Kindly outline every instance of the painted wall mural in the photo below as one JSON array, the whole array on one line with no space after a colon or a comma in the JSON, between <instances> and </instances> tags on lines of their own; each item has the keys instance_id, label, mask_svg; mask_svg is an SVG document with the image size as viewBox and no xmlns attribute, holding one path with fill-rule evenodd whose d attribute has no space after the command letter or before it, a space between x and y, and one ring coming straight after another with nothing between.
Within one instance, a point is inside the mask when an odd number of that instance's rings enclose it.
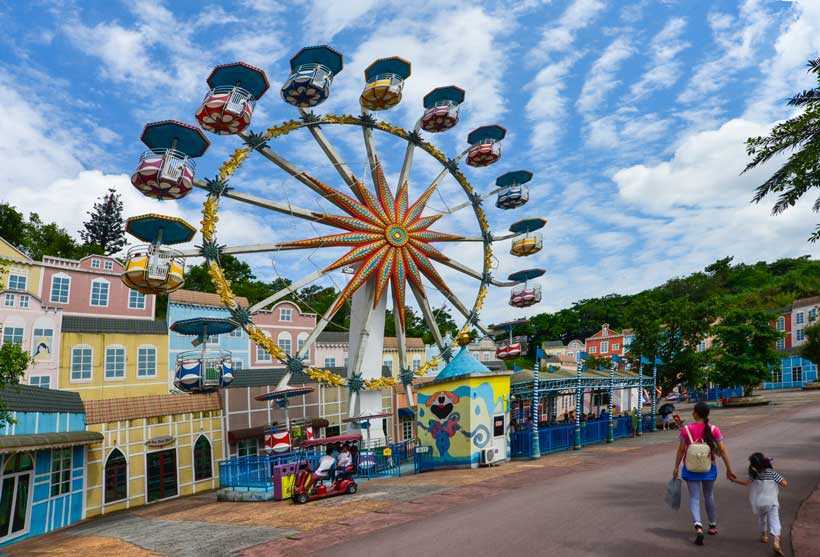
<instances>
[{"instance_id":1,"label":"painted wall mural","mask_svg":"<svg viewBox=\"0 0 820 557\"><path fill-rule=\"evenodd\" d=\"M466 377L446 382L441 382L421 387L418 396L417 426L420 445L432 446L432 457L443 465L461 466L478 464L481 450L490 447L493 440L499 438L494 435L494 418L503 416L504 426L499 437L508 437L510 376L494 376Z\"/></svg>"}]
</instances>

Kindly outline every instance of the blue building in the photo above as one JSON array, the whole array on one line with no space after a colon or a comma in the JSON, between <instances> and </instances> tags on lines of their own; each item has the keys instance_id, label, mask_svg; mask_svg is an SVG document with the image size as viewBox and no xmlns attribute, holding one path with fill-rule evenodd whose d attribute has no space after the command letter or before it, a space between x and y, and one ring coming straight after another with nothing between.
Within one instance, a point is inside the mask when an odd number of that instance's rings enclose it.
<instances>
[{"instance_id":1,"label":"blue building","mask_svg":"<svg viewBox=\"0 0 820 557\"><path fill-rule=\"evenodd\" d=\"M100 433L86 431L84 407L79 394L25 385L13 385L0 392L0 396L13 420L0 426L0 542L1 546L65 527L85 518L86 445L101 441L103 437Z\"/></svg>"},{"instance_id":2,"label":"blue building","mask_svg":"<svg viewBox=\"0 0 820 557\"><path fill-rule=\"evenodd\" d=\"M169 326L175 322L180 320L203 317L230 318L230 314L216 294L185 290L178 290L168 295L167 321ZM230 351L233 359L233 367L236 371L250 366L249 341L247 335L240 327L230 333L211 337L208 342L212 347ZM176 358L179 353L192 350L192 337L169 331L169 378L173 380L176 362ZM239 298L239 303L247 307L248 301L244 298Z\"/></svg>"},{"instance_id":3,"label":"blue building","mask_svg":"<svg viewBox=\"0 0 820 557\"><path fill-rule=\"evenodd\" d=\"M771 375L770 380L763 383L763 388L767 390L795 388L801 388L807 384L818 380L817 365L795 353L782 356L779 368L775 367L771 368Z\"/></svg>"}]
</instances>

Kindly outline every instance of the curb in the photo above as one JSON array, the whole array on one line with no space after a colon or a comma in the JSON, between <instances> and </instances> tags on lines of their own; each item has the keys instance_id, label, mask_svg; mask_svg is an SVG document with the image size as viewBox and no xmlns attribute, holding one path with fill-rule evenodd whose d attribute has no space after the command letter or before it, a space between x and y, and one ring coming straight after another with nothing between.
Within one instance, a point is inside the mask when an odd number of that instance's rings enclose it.
<instances>
[{"instance_id":1,"label":"curb","mask_svg":"<svg viewBox=\"0 0 820 557\"><path fill-rule=\"evenodd\" d=\"M791 529L791 541L793 554L797 557L816 555L820 555L820 538L817 534L818 527L820 527L820 484L818 484L812 493L799 507L796 517Z\"/></svg>"}]
</instances>

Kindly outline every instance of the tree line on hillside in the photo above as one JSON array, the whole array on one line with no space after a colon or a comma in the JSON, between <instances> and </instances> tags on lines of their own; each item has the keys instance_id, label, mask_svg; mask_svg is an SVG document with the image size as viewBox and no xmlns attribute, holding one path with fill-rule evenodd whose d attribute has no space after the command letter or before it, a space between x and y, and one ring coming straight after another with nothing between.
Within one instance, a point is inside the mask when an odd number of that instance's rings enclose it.
<instances>
[{"instance_id":1,"label":"tree line on hillside","mask_svg":"<svg viewBox=\"0 0 820 557\"><path fill-rule=\"evenodd\" d=\"M125 244L124 225L122 216L123 206L120 196L114 189L109 189L108 193L99 198L87 213L88 217L79 233L82 242L77 241L66 230L54 223L45 223L37 213L33 212L26 218L24 214L8 203L0 203L0 236L35 260L41 260L43 256L50 256L77 259L93 254L102 255L111 255L120 251Z\"/></svg>"},{"instance_id":2,"label":"tree line on hillside","mask_svg":"<svg viewBox=\"0 0 820 557\"><path fill-rule=\"evenodd\" d=\"M658 369L661 388L667 389L680 382L699 388L710 382L727 386L740 385L752 388L769 375L769 365L775 365L780 357L774 346L780 335L771 325L781 311L796 299L820 294L820 262L805 257L782 259L772 263L732 264L732 257L724 258L689 276L673 279L660 286L629 296L612 294L599 298L579 301L571 307L555 313L536 315L515 333L531 336L533 346L544 340L562 339L565 343L575 338L582 340L598 331L602 323L609 323L612 329L633 328L635 336L630 351L630 358L635 365L640 354L649 359L656 357L663 362ZM712 339L712 349L699 352L698 345L707 338ZM593 359L587 365L605 365L609 363Z\"/></svg>"}]
</instances>

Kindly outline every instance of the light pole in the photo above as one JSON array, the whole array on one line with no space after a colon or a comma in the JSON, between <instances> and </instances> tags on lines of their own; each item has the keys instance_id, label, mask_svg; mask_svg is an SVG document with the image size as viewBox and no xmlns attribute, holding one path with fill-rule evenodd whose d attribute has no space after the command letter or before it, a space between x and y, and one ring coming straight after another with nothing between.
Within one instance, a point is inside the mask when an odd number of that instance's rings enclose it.
<instances>
[{"instance_id":1,"label":"light pole","mask_svg":"<svg viewBox=\"0 0 820 557\"><path fill-rule=\"evenodd\" d=\"M643 383L642 379L643 375L643 356L639 355L639 364L638 368L639 374L637 410L637 422L635 434L637 436L641 436L643 432L642 414L643 394Z\"/></svg>"},{"instance_id":2,"label":"light pole","mask_svg":"<svg viewBox=\"0 0 820 557\"><path fill-rule=\"evenodd\" d=\"M533 371L533 377L532 412L532 429L531 431L532 437L530 457L534 459L540 458L539 419L540 393L540 366L542 355L541 347L536 346L536 351L535 365Z\"/></svg>"},{"instance_id":3,"label":"light pole","mask_svg":"<svg viewBox=\"0 0 820 557\"><path fill-rule=\"evenodd\" d=\"M608 412L608 424L607 443L611 443L614 442L614 425L615 423L613 414L614 402L614 392L615 370L618 365L618 356L613 356L610 367L609 380Z\"/></svg>"},{"instance_id":4,"label":"light pole","mask_svg":"<svg viewBox=\"0 0 820 557\"><path fill-rule=\"evenodd\" d=\"M655 432L657 429L657 420L656 416L657 404L657 358L656 356L653 362L652 388L652 397L651 412L652 418L651 431Z\"/></svg>"},{"instance_id":5,"label":"light pole","mask_svg":"<svg viewBox=\"0 0 820 557\"><path fill-rule=\"evenodd\" d=\"M583 357L579 354L577 365L576 383L575 418L575 440L574 449L578 451L581 447L581 414L583 407L582 372L584 366Z\"/></svg>"}]
</instances>

